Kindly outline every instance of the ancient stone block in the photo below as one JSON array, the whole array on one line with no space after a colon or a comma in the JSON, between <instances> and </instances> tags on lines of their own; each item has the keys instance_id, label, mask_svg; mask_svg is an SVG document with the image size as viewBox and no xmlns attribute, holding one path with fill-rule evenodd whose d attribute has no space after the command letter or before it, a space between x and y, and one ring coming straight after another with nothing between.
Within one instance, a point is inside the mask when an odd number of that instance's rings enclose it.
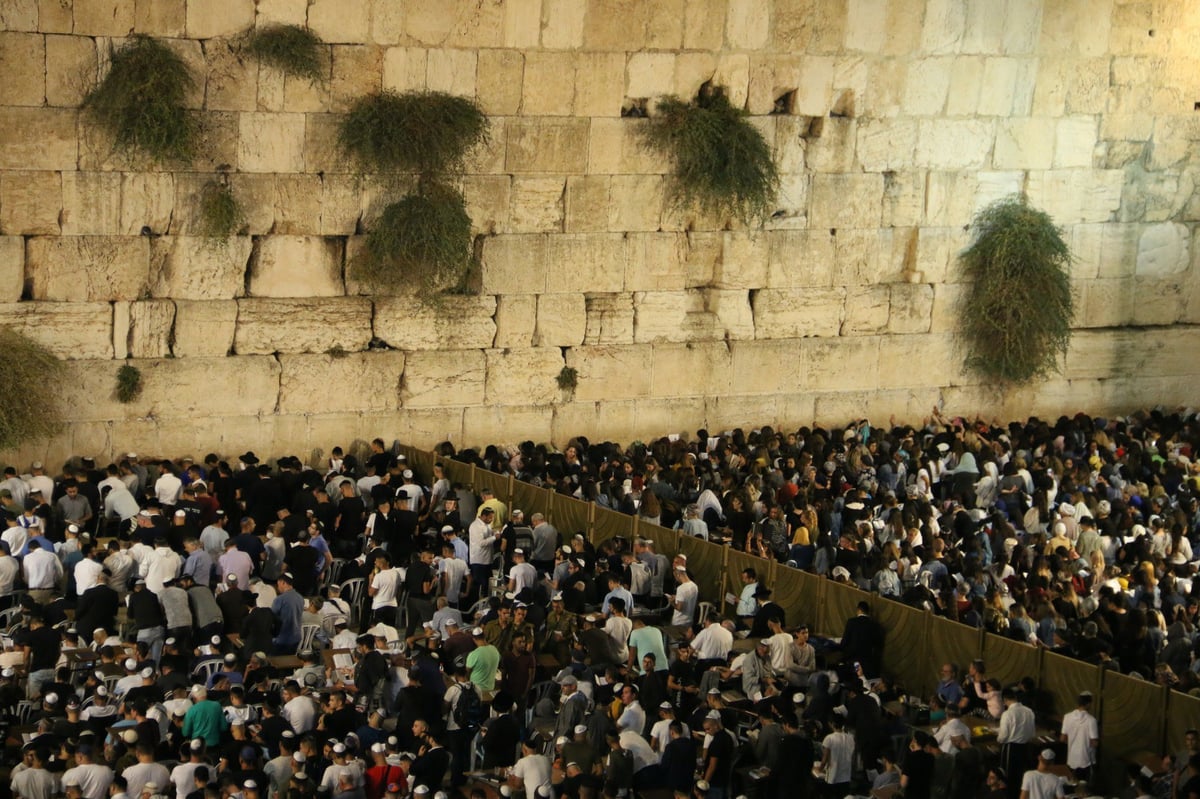
<instances>
[{"instance_id":1,"label":"ancient stone block","mask_svg":"<svg viewBox=\"0 0 1200 799\"><path fill-rule=\"evenodd\" d=\"M402 408L412 408L478 405L484 402L486 376L487 372L484 353L478 349L456 351L452 350L414 352L407 355L401 387Z\"/></svg>"},{"instance_id":2,"label":"ancient stone block","mask_svg":"<svg viewBox=\"0 0 1200 799\"><path fill-rule=\"evenodd\" d=\"M216 241L203 237L165 236L152 239L150 253L150 293L156 297L189 300L227 300L242 296L245 289L245 273L251 250L251 239L245 236L236 236L226 240Z\"/></svg>"},{"instance_id":3,"label":"ancient stone block","mask_svg":"<svg viewBox=\"0 0 1200 799\"><path fill-rule=\"evenodd\" d=\"M565 200L565 232L593 232L607 230L611 178L607 175L587 175L567 177Z\"/></svg>"},{"instance_id":4,"label":"ancient stone block","mask_svg":"<svg viewBox=\"0 0 1200 799\"><path fill-rule=\"evenodd\" d=\"M932 285L920 283L913 284L895 283L890 285L890 312L887 327L888 332L896 334L912 334L929 332L931 325L931 318L934 299L934 289Z\"/></svg>"},{"instance_id":5,"label":"ancient stone block","mask_svg":"<svg viewBox=\"0 0 1200 799\"><path fill-rule=\"evenodd\" d=\"M311 0L307 12L307 24L324 42L357 44L369 41L368 24L371 18L371 5L368 0Z\"/></svg>"},{"instance_id":6,"label":"ancient stone block","mask_svg":"<svg viewBox=\"0 0 1200 799\"><path fill-rule=\"evenodd\" d=\"M233 349L239 354L302 353L326 352L336 348L348 351L363 351L372 337L372 307L369 299L350 297L327 297L310 299L280 299L246 298L238 300L238 316Z\"/></svg>"},{"instance_id":7,"label":"ancient stone block","mask_svg":"<svg viewBox=\"0 0 1200 799\"><path fill-rule=\"evenodd\" d=\"M476 96L484 111L490 115L514 115L520 110L523 89L524 55L516 50L479 50L476 80Z\"/></svg>"},{"instance_id":8,"label":"ancient stone block","mask_svg":"<svg viewBox=\"0 0 1200 799\"><path fill-rule=\"evenodd\" d=\"M1097 134L1095 117L1071 117L1058 120L1056 126L1053 168L1092 167Z\"/></svg>"},{"instance_id":9,"label":"ancient stone block","mask_svg":"<svg viewBox=\"0 0 1200 799\"><path fill-rule=\"evenodd\" d=\"M941 114L944 110L956 59L948 56L942 56L915 60L908 65L904 98L904 110L909 116L936 116Z\"/></svg>"},{"instance_id":10,"label":"ancient stone block","mask_svg":"<svg viewBox=\"0 0 1200 799\"><path fill-rule=\"evenodd\" d=\"M506 294L496 297L497 304L494 318L496 330L493 345L498 348L519 348L531 346L537 322L537 295Z\"/></svg>"},{"instance_id":11,"label":"ancient stone block","mask_svg":"<svg viewBox=\"0 0 1200 799\"><path fill-rule=\"evenodd\" d=\"M763 232L727 232L723 234L721 255L714 265L712 276L712 285L717 288L754 289L766 285L767 265L767 255L769 247L768 237Z\"/></svg>"},{"instance_id":12,"label":"ancient stone block","mask_svg":"<svg viewBox=\"0 0 1200 799\"><path fill-rule=\"evenodd\" d=\"M502 235L487 237L484 242L482 261L482 292L489 294L503 294L545 291L546 275L541 269L544 264L547 244L546 237L540 234Z\"/></svg>"},{"instance_id":13,"label":"ancient stone block","mask_svg":"<svg viewBox=\"0 0 1200 799\"><path fill-rule=\"evenodd\" d=\"M136 358L159 358L168 356L171 352L171 342L175 311L175 304L169 300L146 300L129 303L128 348L128 356ZM114 334L119 336L119 331L114 329Z\"/></svg>"},{"instance_id":14,"label":"ancient stone block","mask_svg":"<svg viewBox=\"0 0 1200 799\"><path fill-rule=\"evenodd\" d=\"M208 44L204 52L207 62L207 75L205 99L205 107L214 110L241 111L257 111L259 61L243 53L230 41L216 41Z\"/></svg>"},{"instance_id":15,"label":"ancient stone block","mask_svg":"<svg viewBox=\"0 0 1200 799\"><path fill-rule=\"evenodd\" d=\"M393 410L399 407L401 380L405 365L405 354L397 351L370 351L339 354L280 355L279 359L281 368L278 413L338 413Z\"/></svg>"},{"instance_id":16,"label":"ancient stone block","mask_svg":"<svg viewBox=\"0 0 1200 799\"><path fill-rule=\"evenodd\" d=\"M512 119L508 127L508 138L505 162L508 171L516 173L557 173L576 174L583 173L588 160L588 121L580 119Z\"/></svg>"},{"instance_id":17,"label":"ancient stone block","mask_svg":"<svg viewBox=\"0 0 1200 799\"><path fill-rule=\"evenodd\" d=\"M970 285L963 283L935 284L931 313L930 332L939 333L955 331L959 330L962 309L967 293L970 289Z\"/></svg>"},{"instance_id":18,"label":"ancient stone block","mask_svg":"<svg viewBox=\"0 0 1200 799\"><path fill-rule=\"evenodd\" d=\"M117 173L68 171L63 173L62 186L63 196L62 235L110 235L118 233L121 227L121 176Z\"/></svg>"},{"instance_id":19,"label":"ancient stone block","mask_svg":"<svg viewBox=\"0 0 1200 799\"><path fill-rule=\"evenodd\" d=\"M1003 119L998 122L993 161L993 166L998 169L1049 169L1053 163L1055 120L1047 118L1013 118Z\"/></svg>"},{"instance_id":20,"label":"ancient stone block","mask_svg":"<svg viewBox=\"0 0 1200 799\"><path fill-rule=\"evenodd\" d=\"M734 395L752 395L794 392L803 388L804 370L802 342L795 340L758 340L754 341L736 341L729 344L732 362L729 394Z\"/></svg>"},{"instance_id":21,"label":"ancient stone block","mask_svg":"<svg viewBox=\"0 0 1200 799\"><path fill-rule=\"evenodd\" d=\"M33 299L71 302L129 300L140 298L148 282L149 242L146 237L91 236L35 238L28 240L26 252L26 274L30 282Z\"/></svg>"},{"instance_id":22,"label":"ancient stone block","mask_svg":"<svg viewBox=\"0 0 1200 799\"><path fill-rule=\"evenodd\" d=\"M537 311L536 325L533 335L533 346L538 347L564 347L577 346L583 342L586 328L586 310L584 294L568 293L566 294L542 294L537 297Z\"/></svg>"},{"instance_id":23,"label":"ancient stone block","mask_svg":"<svg viewBox=\"0 0 1200 799\"><path fill-rule=\"evenodd\" d=\"M916 159L917 165L938 169L978 169L983 167L991 151L994 137L994 124L986 120L921 120L917 144Z\"/></svg>"},{"instance_id":24,"label":"ancient stone block","mask_svg":"<svg viewBox=\"0 0 1200 799\"><path fill-rule=\"evenodd\" d=\"M493 317L496 311L496 299L491 296L453 296L434 302L412 297L377 298L374 308L374 335L394 348L409 351L440 349L467 349L492 347L497 329Z\"/></svg>"},{"instance_id":25,"label":"ancient stone block","mask_svg":"<svg viewBox=\"0 0 1200 799\"><path fill-rule=\"evenodd\" d=\"M877 174L820 174L814 176L810 217L812 227L824 228L874 228L879 226L882 211L883 177Z\"/></svg>"},{"instance_id":26,"label":"ancient stone block","mask_svg":"<svg viewBox=\"0 0 1200 799\"><path fill-rule=\"evenodd\" d=\"M624 251L621 234L567 234L547 237L543 267L546 272L546 293L594 291L600 293L620 291L623 287L624 275Z\"/></svg>"},{"instance_id":27,"label":"ancient stone block","mask_svg":"<svg viewBox=\"0 0 1200 799\"><path fill-rule=\"evenodd\" d=\"M505 350L489 349L484 352L486 373L484 402L495 405L545 405L560 399L563 393L557 384L557 378L563 367L563 354L557 347L538 346L538 347Z\"/></svg>"},{"instance_id":28,"label":"ancient stone block","mask_svg":"<svg viewBox=\"0 0 1200 799\"><path fill-rule=\"evenodd\" d=\"M821 136L809 142L805 157L808 167L816 173L859 172L855 159L857 120L842 118L831 118L824 121L824 128Z\"/></svg>"},{"instance_id":29,"label":"ancient stone block","mask_svg":"<svg viewBox=\"0 0 1200 799\"><path fill-rule=\"evenodd\" d=\"M625 57L623 53L578 53L575 57L574 115L581 117L616 117L620 115L624 94L622 90L625 82Z\"/></svg>"},{"instance_id":30,"label":"ancient stone block","mask_svg":"<svg viewBox=\"0 0 1200 799\"><path fill-rule=\"evenodd\" d=\"M521 107L522 113L527 116L569 116L573 110L575 87L575 54L552 52L531 52L526 54Z\"/></svg>"},{"instance_id":31,"label":"ancient stone block","mask_svg":"<svg viewBox=\"0 0 1200 799\"><path fill-rule=\"evenodd\" d=\"M74 109L39 108L10 106L0 108L0 131L20 131L20 136L8 135L0 138L0 170L75 170L77 161L78 141L76 133L76 120L79 113Z\"/></svg>"},{"instance_id":32,"label":"ancient stone block","mask_svg":"<svg viewBox=\"0 0 1200 799\"><path fill-rule=\"evenodd\" d=\"M429 51L426 76L427 88L432 91L439 91L467 97L474 97L476 90L477 57L475 51L462 49L434 49Z\"/></svg>"},{"instance_id":33,"label":"ancient stone block","mask_svg":"<svg viewBox=\"0 0 1200 799\"><path fill-rule=\"evenodd\" d=\"M132 3L115 0L76 0L73 4L73 32L78 35L122 37L127 35L134 29L134 7Z\"/></svg>"},{"instance_id":34,"label":"ancient stone block","mask_svg":"<svg viewBox=\"0 0 1200 799\"><path fill-rule=\"evenodd\" d=\"M0 85L0 105L19 106L41 106L46 100L46 50L44 37L35 33L10 32L0 32L0 73L7 77Z\"/></svg>"},{"instance_id":35,"label":"ancient stone block","mask_svg":"<svg viewBox=\"0 0 1200 799\"><path fill-rule=\"evenodd\" d=\"M184 35L186 26L186 0L135 0L135 28L138 32L149 35L176 38ZM258 13L262 13L263 4L258 5Z\"/></svg>"},{"instance_id":36,"label":"ancient stone block","mask_svg":"<svg viewBox=\"0 0 1200 799\"><path fill-rule=\"evenodd\" d=\"M763 289L756 292L753 301L754 326L756 339L790 339L814 336L835 336L839 334L843 323L846 289L840 288Z\"/></svg>"},{"instance_id":37,"label":"ancient stone block","mask_svg":"<svg viewBox=\"0 0 1200 799\"><path fill-rule=\"evenodd\" d=\"M655 151L644 145L640 137L641 123L625 119L596 118L591 120L590 135L590 148L587 159L587 172L591 174L661 174L667 171L670 164Z\"/></svg>"},{"instance_id":38,"label":"ancient stone block","mask_svg":"<svg viewBox=\"0 0 1200 799\"><path fill-rule=\"evenodd\" d=\"M43 345L60 358L69 359L109 359L113 357L112 326L112 308L107 302L20 302L0 306L6 324Z\"/></svg>"},{"instance_id":39,"label":"ancient stone block","mask_svg":"<svg viewBox=\"0 0 1200 799\"><path fill-rule=\"evenodd\" d=\"M187 6L186 27L188 37L195 39L208 39L237 33L254 24L255 0L212 0L203 3L189 2Z\"/></svg>"},{"instance_id":40,"label":"ancient stone block","mask_svg":"<svg viewBox=\"0 0 1200 799\"><path fill-rule=\"evenodd\" d=\"M614 231L659 231L664 198L664 179L658 175L614 175L611 180L610 188L608 229Z\"/></svg>"},{"instance_id":41,"label":"ancient stone block","mask_svg":"<svg viewBox=\"0 0 1200 799\"><path fill-rule=\"evenodd\" d=\"M625 96L632 98L657 98L661 96L674 94L675 55L669 53L644 52L631 54L626 67L625 84Z\"/></svg>"},{"instance_id":42,"label":"ancient stone block","mask_svg":"<svg viewBox=\"0 0 1200 799\"><path fill-rule=\"evenodd\" d=\"M832 103L832 83L834 72L834 59L826 56L806 55L800 61L800 82L796 90L793 106L793 113L806 116L824 116L829 113Z\"/></svg>"},{"instance_id":43,"label":"ancient stone block","mask_svg":"<svg viewBox=\"0 0 1200 799\"><path fill-rule=\"evenodd\" d=\"M566 366L577 369L577 385L574 396L576 402L609 400L616 396L632 398L649 396L651 379L651 348L635 346L589 346L571 348L566 355Z\"/></svg>"},{"instance_id":44,"label":"ancient stone block","mask_svg":"<svg viewBox=\"0 0 1200 799\"><path fill-rule=\"evenodd\" d=\"M175 194L174 177L172 173L127 172L121 174L120 199L120 217L119 232L124 235L141 235L147 227L151 232L161 234L166 232L172 218Z\"/></svg>"},{"instance_id":45,"label":"ancient stone block","mask_svg":"<svg viewBox=\"0 0 1200 799\"><path fill-rule=\"evenodd\" d=\"M1058 224L1070 224L1082 222L1108 222L1121 205L1121 193L1124 182L1124 172L1120 170L1051 170L1029 173L1026 190L1031 203L1050 214Z\"/></svg>"},{"instance_id":46,"label":"ancient stone block","mask_svg":"<svg viewBox=\"0 0 1200 799\"><path fill-rule=\"evenodd\" d=\"M428 51L420 48L390 47L384 52L383 69L383 89L401 92L422 90L426 88L428 57Z\"/></svg>"},{"instance_id":47,"label":"ancient stone block","mask_svg":"<svg viewBox=\"0 0 1200 799\"><path fill-rule=\"evenodd\" d=\"M803 388L810 391L843 390L847 388L872 389L879 385L878 375L879 337L871 336L855 336L842 338L814 338L804 339L800 342L801 356L804 360Z\"/></svg>"},{"instance_id":48,"label":"ancient stone block","mask_svg":"<svg viewBox=\"0 0 1200 799\"><path fill-rule=\"evenodd\" d=\"M545 0L542 5L541 46L547 49L574 49L582 46L586 8L585 4L571 0Z\"/></svg>"},{"instance_id":49,"label":"ancient stone block","mask_svg":"<svg viewBox=\"0 0 1200 799\"><path fill-rule=\"evenodd\" d=\"M219 357L228 355L233 345L238 312L237 302L230 300L199 301L189 300L176 300L172 353L179 358L206 357Z\"/></svg>"},{"instance_id":50,"label":"ancient stone block","mask_svg":"<svg viewBox=\"0 0 1200 799\"><path fill-rule=\"evenodd\" d=\"M513 225L510 216L513 203L512 199L514 179L506 175L476 175L463 178L463 193L468 213L471 219L472 231L476 234L491 234L512 232Z\"/></svg>"},{"instance_id":51,"label":"ancient stone block","mask_svg":"<svg viewBox=\"0 0 1200 799\"><path fill-rule=\"evenodd\" d=\"M632 344L634 336L634 322L633 295L626 293L620 294L585 294L586 316L584 345L617 344Z\"/></svg>"},{"instance_id":52,"label":"ancient stone block","mask_svg":"<svg viewBox=\"0 0 1200 799\"><path fill-rule=\"evenodd\" d=\"M651 397L673 397L727 395L731 389L732 357L729 347L723 342L697 342L685 344L660 343L653 346L651 386Z\"/></svg>"},{"instance_id":53,"label":"ancient stone block","mask_svg":"<svg viewBox=\"0 0 1200 799\"><path fill-rule=\"evenodd\" d=\"M694 289L683 292L638 292L634 294L634 341L640 343L667 341L681 342L696 341L748 339L754 337L754 320L745 291L723 291L712 289Z\"/></svg>"},{"instance_id":54,"label":"ancient stone block","mask_svg":"<svg viewBox=\"0 0 1200 799\"><path fill-rule=\"evenodd\" d=\"M7 171L0 173L0 230L7 234L58 234L60 230L59 216L62 208L61 176L56 172L31 172Z\"/></svg>"},{"instance_id":55,"label":"ancient stone block","mask_svg":"<svg viewBox=\"0 0 1200 799\"><path fill-rule=\"evenodd\" d=\"M0 8L0 27L6 30L21 31L39 31L39 0L14 0ZM71 15L69 6L66 10L66 30L69 31L71 27Z\"/></svg>"},{"instance_id":56,"label":"ancient stone block","mask_svg":"<svg viewBox=\"0 0 1200 799\"><path fill-rule=\"evenodd\" d=\"M254 112L240 115L237 160L239 169L248 172L303 172L305 165L305 116L301 114L267 113Z\"/></svg>"},{"instance_id":57,"label":"ancient stone block","mask_svg":"<svg viewBox=\"0 0 1200 799\"><path fill-rule=\"evenodd\" d=\"M19 301L24 285L24 252L25 246L23 238L19 236L0 236L0 303L14 303Z\"/></svg>"},{"instance_id":58,"label":"ancient stone block","mask_svg":"<svg viewBox=\"0 0 1200 799\"><path fill-rule=\"evenodd\" d=\"M856 128L857 138L856 155L865 171L876 172L901 169L911 165L916 144L917 134L917 121L909 119L868 119L860 121Z\"/></svg>"},{"instance_id":59,"label":"ancient stone block","mask_svg":"<svg viewBox=\"0 0 1200 799\"><path fill-rule=\"evenodd\" d=\"M685 233L643 233L629 235L626 240L625 277L625 291L679 290L689 285L686 258L688 241Z\"/></svg>"},{"instance_id":60,"label":"ancient stone block","mask_svg":"<svg viewBox=\"0 0 1200 799\"><path fill-rule=\"evenodd\" d=\"M565 178L559 177L540 178L524 177L515 177L512 184L510 224L513 232L557 232L563 230Z\"/></svg>"},{"instance_id":61,"label":"ancient stone block","mask_svg":"<svg viewBox=\"0 0 1200 799\"><path fill-rule=\"evenodd\" d=\"M1191 260L1190 253L1190 231L1188 227L1179 223L1166 222L1147 226L1143 231L1139 240L1136 261L1136 276L1155 278L1179 273L1187 270Z\"/></svg>"},{"instance_id":62,"label":"ancient stone block","mask_svg":"<svg viewBox=\"0 0 1200 799\"><path fill-rule=\"evenodd\" d=\"M279 235L266 237L259 244L257 255L251 260L248 295L260 297L332 297L344 294L342 278L343 248L342 242L328 238Z\"/></svg>"},{"instance_id":63,"label":"ancient stone block","mask_svg":"<svg viewBox=\"0 0 1200 799\"><path fill-rule=\"evenodd\" d=\"M97 54L95 41L86 37L59 35L47 35L45 46L46 71L45 76L45 96L47 105L58 107L76 107L81 103L90 81L95 78L97 66Z\"/></svg>"}]
</instances>

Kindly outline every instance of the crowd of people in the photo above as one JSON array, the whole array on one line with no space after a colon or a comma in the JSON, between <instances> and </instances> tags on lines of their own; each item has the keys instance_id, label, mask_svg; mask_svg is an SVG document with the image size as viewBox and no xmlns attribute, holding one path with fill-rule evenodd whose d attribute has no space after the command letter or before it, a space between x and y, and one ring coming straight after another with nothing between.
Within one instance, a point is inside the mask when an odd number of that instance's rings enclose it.
<instances>
[{"instance_id":1,"label":"crowd of people","mask_svg":"<svg viewBox=\"0 0 1200 799\"><path fill-rule=\"evenodd\" d=\"M936 411L920 428L857 421L842 428L671 436L626 447L574 438L560 451L533 444L458 451L443 443L432 476L420 476L379 438L360 457L335 449L319 468L290 456L266 465L248 451L234 461L123 457L104 467L76 458L53 477L37 462L25 474L9 467L0 483L0 605L4 622L0 700L22 760L12 770L12 791L23 798L224 799L374 799L486 790L467 773L487 769L505 795L589 799L668 791L683 799L726 799L743 790L765 797L812 791L836 797L902 787L905 797L1061 796L1055 750L1032 747L1025 686L999 686L977 662L961 677L952 663L930 700L934 728L914 727L894 707L906 691L886 678L881 630L865 606L849 621L838 651L817 653L805 624L792 629L753 569L746 571L734 611L703 613L685 556L660 555L651 536L600 543L447 478L445 460L466 462L892 597L960 621L1184 689L1196 686L1197 591L1192 590L1197 432L1194 413L1155 411L1115 420L1076 417L1002 425L943 417ZM1200 796L1199 743L1139 782L1133 795ZM1061 720L1067 764L1082 787L1091 784L1098 742L1083 695L1078 716ZM973 744L966 716L999 723L1000 760Z\"/></svg>"}]
</instances>

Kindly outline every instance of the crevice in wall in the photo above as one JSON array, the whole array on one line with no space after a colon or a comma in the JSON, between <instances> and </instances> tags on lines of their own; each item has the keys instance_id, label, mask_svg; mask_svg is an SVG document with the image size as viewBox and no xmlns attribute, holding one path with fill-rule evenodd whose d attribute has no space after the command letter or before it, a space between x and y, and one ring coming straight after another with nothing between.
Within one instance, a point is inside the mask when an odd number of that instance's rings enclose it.
<instances>
[{"instance_id":1,"label":"crevice in wall","mask_svg":"<svg viewBox=\"0 0 1200 799\"><path fill-rule=\"evenodd\" d=\"M776 97L771 114L774 115L794 115L797 89L790 89L784 90Z\"/></svg>"},{"instance_id":2,"label":"crevice in wall","mask_svg":"<svg viewBox=\"0 0 1200 799\"><path fill-rule=\"evenodd\" d=\"M646 118L648 115L648 98L625 98L622 103L620 115L624 118Z\"/></svg>"},{"instance_id":3,"label":"crevice in wall","mask_svg":"<svg viewBox=\"0 0 1200 799\"><path fill-rule=\"evenodd\" d=\"M262 242L262 236L252 236L251 241L252 245L244 269L244 275L243 296L247 297L251 296L251 282L253 274L257 266Z\"/></svg>"}]
</instances>

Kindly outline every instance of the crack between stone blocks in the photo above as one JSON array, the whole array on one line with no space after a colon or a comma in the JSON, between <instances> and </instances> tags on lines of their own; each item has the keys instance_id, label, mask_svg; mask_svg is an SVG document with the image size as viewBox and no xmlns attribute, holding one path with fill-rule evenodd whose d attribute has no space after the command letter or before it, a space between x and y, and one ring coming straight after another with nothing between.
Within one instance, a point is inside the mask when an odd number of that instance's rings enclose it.
<instances>
[{"instance_id":1,"label":"crack between stone blocks","mask_svg":"<svg viewBox=\"0 0 1200 799\"><path fill-rule=\"evenodd\" d=\"M277 376L276 402L272 413L277 416L279 415L282 401L283 379L283 375L282 364L279 357L279 353L275 352L270 355L278 367Z\"/></svg>"}]
</instances>

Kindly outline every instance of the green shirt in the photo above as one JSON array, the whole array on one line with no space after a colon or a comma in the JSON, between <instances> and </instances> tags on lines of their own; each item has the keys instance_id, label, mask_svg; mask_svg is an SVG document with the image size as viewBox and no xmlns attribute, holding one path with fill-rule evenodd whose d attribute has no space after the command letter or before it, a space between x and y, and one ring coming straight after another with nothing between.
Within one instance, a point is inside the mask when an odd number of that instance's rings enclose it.
<instances>
[{"instance_id":1,"label":"green shirt","mask_svg":"<svg viewBox=\"0 0 1200 799\"><path fill-rule=\"evenodd\" d=\"M228 728L229 724L220 704L212 700L207 699L192 706L187 712L184 719L183 732L184 737L189 739L200 738L204 739L208 747L215 747L220 744L222 732Z\"/></svg>"},{"instance_id":2,"label":"green shirt","mask_svg":"<svg viewBox=\"0 0 1200 799\"><path fill-rule=\"evenodd\" d=\"M491 691L495 689L496 675L501 658L499 651L495 646L488 644L477 648L468 654L466 664L470 671L470 681L482 691Z\"/></svg>"}]
</instances>

